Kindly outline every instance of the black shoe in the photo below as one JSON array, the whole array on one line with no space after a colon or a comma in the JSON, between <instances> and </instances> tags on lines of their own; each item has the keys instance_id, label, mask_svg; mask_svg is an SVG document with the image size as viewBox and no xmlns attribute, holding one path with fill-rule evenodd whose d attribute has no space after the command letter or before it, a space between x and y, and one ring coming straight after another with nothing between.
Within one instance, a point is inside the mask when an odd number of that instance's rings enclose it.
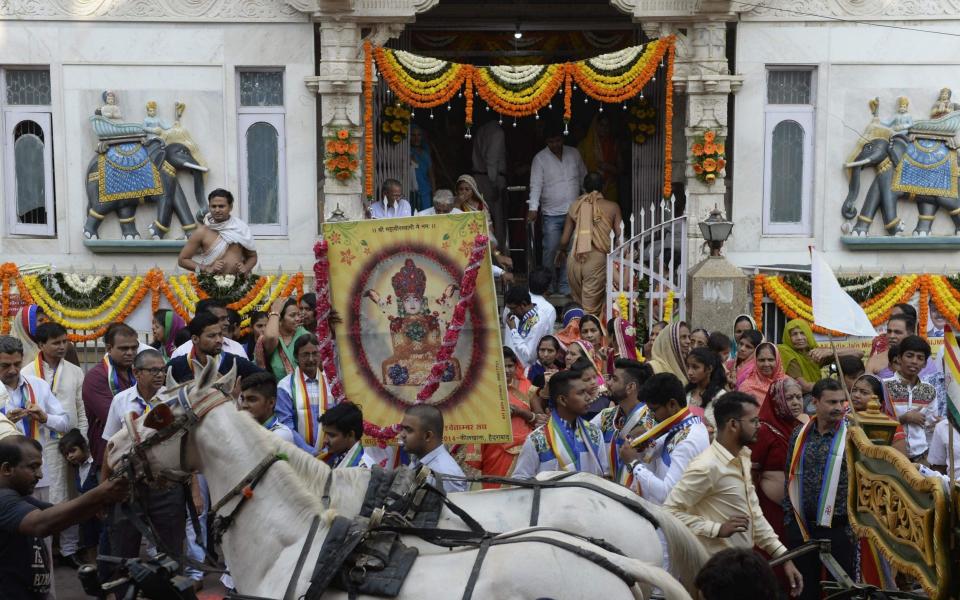
<instances>
[{"instance_id":1,"label":"black shoe","mask_svg":"<svg viewBox=\"0 0 960 600\"><path fill-rule=\"evenodd\" d=\"M57 560L59 566L67 567L71 568L75 570L79 568L83 564L74 553L71 555L63 556L59 556Z\"/></svg>"}]
</instances>

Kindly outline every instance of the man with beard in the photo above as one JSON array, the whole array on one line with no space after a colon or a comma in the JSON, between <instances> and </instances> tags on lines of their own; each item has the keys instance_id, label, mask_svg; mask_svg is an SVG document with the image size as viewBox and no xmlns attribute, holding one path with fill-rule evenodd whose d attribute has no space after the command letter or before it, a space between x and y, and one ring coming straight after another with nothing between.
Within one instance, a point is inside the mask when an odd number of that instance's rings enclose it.
<instances>
[{"instance_id":1,"label":"man with beard","mask_svg":"<svg viewBox=\"0 0 960 600\"><path fill-rule=\"evenodd\" d=\"M751 475L750 449L746 446L755 440L760 423L758 415L759 403L750 395L739 392L731 392L717 399L714 414L717 428L716 439L708 449L693 460L667 498L664 506L688 526L698 537L709 553L713 554L727 548L751 548L756 545L775 558L786 553L786 549L762 514ZM791 561L784 563L784 570L791 587L791 596L799 596L803 587L803 578Z\"/></svg>"},{"instance_id":2,"label":"man with beard","mask_svg":"<svg viewBox=\"0 0 960 600\"><path fill-rule=\"evenodd\" d=\"M638 436L655 425L646 404L640 400L640 389L653 373L649 366L634 360L626 359L617 359L614 364L614 371L607 381L608 393L616 406L603 409L590 421L603 432L605 451L610 461L611 479L636 491L633 473L620 458L620 450L627 440Z\"/></svg>"},{"instance_id":3,"label":"man with beard","mask_svg":"<svg viewBox=\"0 0 960 600\"><path fill-rule=\"evenodd\" d=\"M687 406L683 385L677 377L669 372L653 375L645 384L639 394L645 398L649 412L655 421L655 425L642 434L633 444L625 444L620 450L620 459L636 479L642 497L661 505L673 487L680 479L690 462L706 450L710 443L709 433L699 417L693 414Z\"/></svg>"}]
</instances>

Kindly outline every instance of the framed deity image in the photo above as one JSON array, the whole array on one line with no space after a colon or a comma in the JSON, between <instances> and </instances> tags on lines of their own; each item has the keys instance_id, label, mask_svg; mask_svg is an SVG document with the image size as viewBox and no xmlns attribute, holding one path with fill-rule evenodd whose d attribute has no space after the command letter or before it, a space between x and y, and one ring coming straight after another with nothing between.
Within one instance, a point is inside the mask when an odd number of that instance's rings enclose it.
<instances>
[{"instance_id":1,"label":"framed deity image","mask_svg":"<svg viewBox=\"0 0 960 600\"><path fill-rule=\"evenodd\" d=\"M494 443L512 440L498 312L489 251L479 266L476 288L471 306L460 316L456 315L462 278L478 235L487 235L485 214L475 212L445 215L323 224L323 234L329 246L330 288L333 307L341 317L334 329L341 376L346 397L361 406L365 419L381 427L401 422L404 409L419 402L418 394L428 380L446 335L458 331L452 356L445 361L437 390L422 402L438 406L444 416L447 443Z\"/></svg>"}]
</instances>

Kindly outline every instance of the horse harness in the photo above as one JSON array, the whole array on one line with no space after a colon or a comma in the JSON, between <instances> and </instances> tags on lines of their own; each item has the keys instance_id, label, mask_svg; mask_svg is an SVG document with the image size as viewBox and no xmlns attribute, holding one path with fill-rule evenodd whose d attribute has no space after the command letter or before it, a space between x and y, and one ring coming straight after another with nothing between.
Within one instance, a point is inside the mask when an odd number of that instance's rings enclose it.
<instances>
[{"instance_id":1,"label":"horse harness","mask_svg":"<svg viewBox=\"0 0 960 600\"><path fill-rule=\"evenodd\" d=\"M603 540L579 535L553 528L538 526L542 489L577 487L588 489L620 502L658 527L656 519L639 503L587 482L564 481L572 472L547 480L520 480L487 476L461 479L469 482L498 483L534 490L529 528L501 534L486 531L475 519L449 499L441 488L443 479L452 479L423 467L415 475L415 486L410 486L409 477L390 490L382 505L354 519L336 517L321 548L304 600L317 600L330 586L345 590L351 599L364 592L391 597L397 594L418 553L399 542L398 535L410 535L447 548L468 547L478 551L462 596L463 600L472 600L482 565L490 547L521 543L539 543L551 545L591 561L617 576L630 588L637 583L634 577L602 555L572 543L535 533L557 532L580 539L612 552L623 553ZM129 415L124 419L134 445L116 468L132 482L154 483L165 481L186 486L191 474L185 464L186 435L195 429L207 413L230 400L229 394L219 386L191 406L183 386L177 394L183 412L148 438L141 438ZM213 537L218 544L252 494L253 490L275 463L286 458L284 454L274 454L264 458L233 488L211 507L209 514L214 517ZM207 562L201 563L163 548L151 522L142 518L131 505L145 507L146 503L133 485L131 501L121 509L142 535L157 547L180 562L206 572L224 572ZM467 525L468 531L416 526L417 515L431 497L437 498ZM153 473L146 451L176 437L180 437L180 469ZM282 599L296 600L296 586L319 527L319 515L314 517ZM201 537L195 506L187 500L191 519L198 541ZM392 564L396 575L369 581L370 576ZM330 505L331 476L326 480L322 500L325 509ZM275 600L270 598L231 593L227 597L236 600ZM239 497L239 501L227 515L217 514L226 504ZM202 545L207 561L217 561L214 552ZM428 483L431 473L439 486Z\"/></svg>"}]
</instances>

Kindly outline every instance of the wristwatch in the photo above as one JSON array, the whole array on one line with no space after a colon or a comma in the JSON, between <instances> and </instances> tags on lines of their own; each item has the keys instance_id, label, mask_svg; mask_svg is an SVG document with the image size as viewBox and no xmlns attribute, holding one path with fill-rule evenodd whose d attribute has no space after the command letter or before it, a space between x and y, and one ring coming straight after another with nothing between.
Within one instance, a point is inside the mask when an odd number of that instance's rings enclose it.
<instances>
[{"instance_id":1,"label":"wristwatch","mask_svg":"<svg viewBox=\"0 0 960 600\"><path fill-rule=\"evenodd\" d=\"M627 465L630 470L631 474L633 472L640 463L640 459L635 459L629 463Z\"/></svg>"}]
</instances>

